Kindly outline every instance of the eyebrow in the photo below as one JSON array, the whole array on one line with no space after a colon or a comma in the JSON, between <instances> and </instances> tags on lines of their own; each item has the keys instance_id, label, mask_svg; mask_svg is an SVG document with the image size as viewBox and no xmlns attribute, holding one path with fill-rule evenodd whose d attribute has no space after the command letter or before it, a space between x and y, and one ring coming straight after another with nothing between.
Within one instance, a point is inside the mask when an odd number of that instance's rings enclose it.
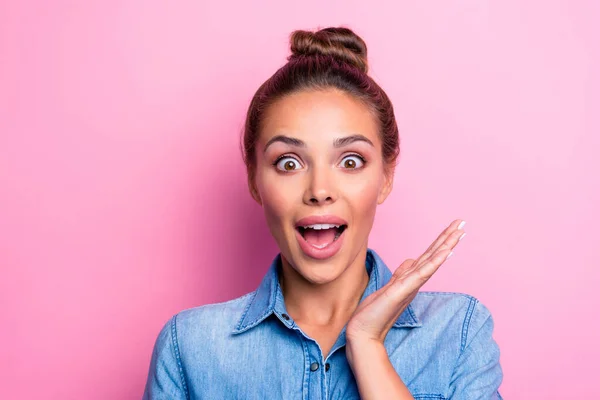
<instances>
[{"instance_id":1,"label":"eyebrow","mask_svg":"<svg viewBox=\"0 0 600 400\"><path fill-rule=\"evenodd\" d=\"M374 146L371 140L364 136L359 134L355 134L357 135L352 135L341 138L336 139L334 142L334 147L337 148L346 146L352 143L360 141L365 142L373 147L375 147Z\"/></svg>"},{"instance_id":2,"label":"eyebrow","mask_svg":"<svg viewBox=\"0 0 600 400\"><path fill-rule=\"evenodd\" d=\"M336 139L335 139L333 144L334 148L338 148L343 147L355 142L364 142L374 147L373 142L363 135L356 134ZM299 139L283 135L277 135L270 139L266 144L264 150L266 153L267 148L272 144L276 142L281 142L289 145L295 147L306 147L306 143Z\"/></svg>"}]
</instances>

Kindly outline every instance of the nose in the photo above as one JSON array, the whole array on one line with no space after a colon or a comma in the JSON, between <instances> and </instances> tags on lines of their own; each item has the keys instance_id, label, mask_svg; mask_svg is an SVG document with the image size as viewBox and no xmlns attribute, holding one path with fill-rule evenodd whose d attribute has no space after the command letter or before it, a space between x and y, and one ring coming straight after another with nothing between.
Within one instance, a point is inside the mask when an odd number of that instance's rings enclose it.
<instances>
[{"instance_id":1,"label":"nose","mask_svg":"<svg viewBox=\"0 0 600 400\"><path fill-rule=\"evenodd\" d=\"M308 205L324 205L334 203L337 199L337 188L333 174L333 172L326 169L318 169L314 168L307 176L308 180L303 198L304 203Z\"/></svg>"}]
</instances>

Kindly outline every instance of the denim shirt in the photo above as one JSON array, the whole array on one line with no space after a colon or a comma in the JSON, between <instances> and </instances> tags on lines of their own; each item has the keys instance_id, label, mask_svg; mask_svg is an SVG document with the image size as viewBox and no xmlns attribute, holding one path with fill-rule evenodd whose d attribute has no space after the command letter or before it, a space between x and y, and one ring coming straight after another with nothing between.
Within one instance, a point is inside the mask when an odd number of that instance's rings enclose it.
<instances>
[{"instance_id":1,"label":"denim shirt","mask_svg":"<svg viewBox=\"0 0 600 400\"><path fill-rule=\"evenodd\" d=\"M155 342L143 399L359 399L358 387L345 355L345 327L340 333L329 354L323 354L317 342L301 330L287 313L278 277L281 259L278 254L256 291L226 302L204 305L179 312L164 325ZM499 348L492 337L493 321L488 309L474 297L465 294L421 291L399 317L386 336L384 343L391 363L415 399L503 399L498 392L503 376L499 360ZM369 281L361 301L387 283L393 275L378 255L369 248L366 263Z\"/></svg>"}]
</instances>

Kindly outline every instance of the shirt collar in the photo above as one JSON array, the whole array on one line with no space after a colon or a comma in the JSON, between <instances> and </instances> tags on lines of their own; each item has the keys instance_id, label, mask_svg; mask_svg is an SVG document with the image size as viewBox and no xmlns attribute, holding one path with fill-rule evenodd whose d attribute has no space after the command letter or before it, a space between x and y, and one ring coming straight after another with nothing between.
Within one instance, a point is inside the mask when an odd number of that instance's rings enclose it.
<instances>
[{"instance_id":1,"label":"shirt collar","mask_svg":"<svg viewBox=\"0 0 600 400\"><path fill-rule=\"evenodd\" d=\"M251 296L233 332L235 334L243 332L254 327L273 313L287 326L291 327L293 323L289 318L285 318L286 314L285 304L278 279L278 273L282 255L278 254L272 263L256 291ZM392 273L379 256L373 249L367 249L366 266L369 277L369 281L360 302L372 293L384 286L392 278ZM392 326L397 328L410 327L419 327L423 325L417 317L410 303Z\"/></svg>"}]
</instances>

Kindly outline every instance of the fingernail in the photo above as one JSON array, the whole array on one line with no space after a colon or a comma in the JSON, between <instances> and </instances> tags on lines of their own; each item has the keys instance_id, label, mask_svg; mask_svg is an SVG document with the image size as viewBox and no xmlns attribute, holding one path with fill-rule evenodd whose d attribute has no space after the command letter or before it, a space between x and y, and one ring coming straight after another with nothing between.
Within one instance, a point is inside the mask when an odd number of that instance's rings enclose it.
<instances>
[{"instance_id":1,"label":"fingernail","mask_svg":"<svg viewBox=\"0 0 600 400\"><path fill-rule=\"evenodd\" d=\"M451 251L446 258L446 260L452 256L453 255L453 251Z\"/></svg>"},{"instance_id":2,"label":"fingernail","mask_svg":"<svg viewBox=\"0 0 600 400\"><path fill-rule=\"evenodd\" d=\"M466 221L463 220L459 225L458 227L459 231L461 229L465 226L466 222Z\"/></svg>"},{"instance_id":3,"label":"fingernail","mask_svg":"<svg viewBox=\"0 0 600 400\"><path fill-rule=\"evenodd\" d=\"M463 239L466 235L466 232L462 233L463 234L459 237L459 241Z\"/></svg>"}]
</instances>

